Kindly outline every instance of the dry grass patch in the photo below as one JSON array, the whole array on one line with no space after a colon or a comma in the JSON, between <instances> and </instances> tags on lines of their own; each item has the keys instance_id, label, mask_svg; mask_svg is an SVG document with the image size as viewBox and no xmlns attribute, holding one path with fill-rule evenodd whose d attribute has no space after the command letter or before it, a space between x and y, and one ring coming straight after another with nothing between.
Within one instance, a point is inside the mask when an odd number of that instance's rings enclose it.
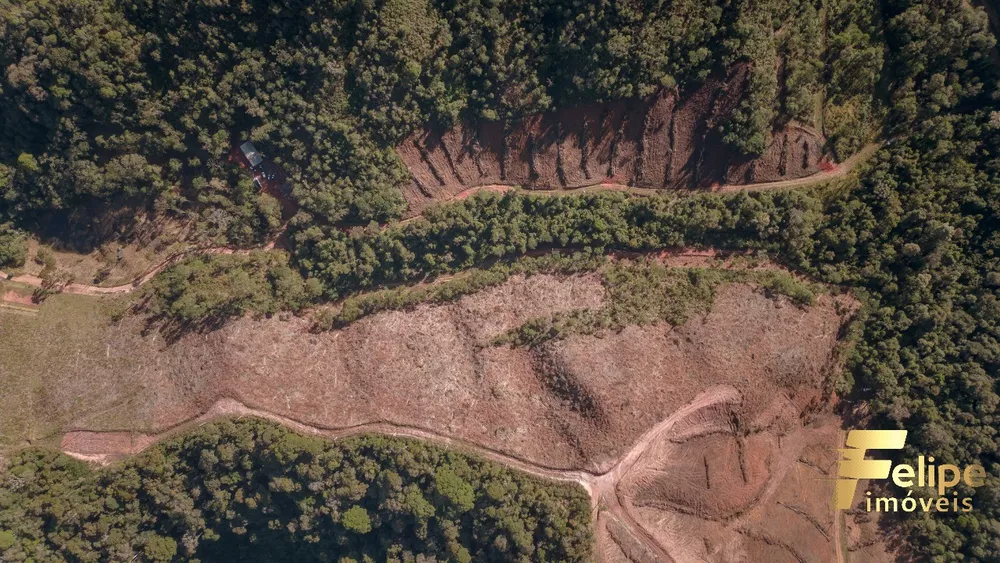
<instances>
[{"instance_id":1,"label":"dry grass patch","mask_svg":"<svg viewBox=\"0 0 1000 563\"><path fill-rule=\"evenodd\" d=\"M221 399L234 399L252 407L320 427L337 428L375 422L423 428L550 467L604 469L630 447L641 434L707 388L724 385L771 395L784 388L821 387L843 319L829 295L820 295L814 307L798 307L785 296L768 297L759 287L738 283L721 283L707 312L694 312L683 326L656 323L593 335L576 335L533 349L490 346L495 337L533 317L606 306L607 289L598 273L563 276L546 274L515 276L502 284L448 303L373 314L342 329L316 333L307 319L242 318L212 332L189 334L170 344L155 332L142 335L142 318L127 318L112 324L90 324L95 332L78 354L58 349L57 340L35 343L38 355L52 354L47 373L34 375L41 388L35 396L50 416L50 428L156 432L200 415Z\"/></svg>"},{"instance_id":2,"label":"dry grass patch","mask_svg":"<svg viewBox=\"0 0 1000 563\"><path fill-rule=\"evenodd\" d=\"M20 444L27 440L36 440L60 431L69 420L69 413L85 412L92 403L102 404L108 400L101 389L115 385L112 373L95 368L110 358L110 350L105 343L112 313L124 306L120 300L69 295L55 295L48 298L35 315L25 315L0 309L0 382L4 391L0 396L0 446L7 447ZM59 385L74 377L80 378L73 386L73 396L64 397Z\"/></svg>"}]
</instances>

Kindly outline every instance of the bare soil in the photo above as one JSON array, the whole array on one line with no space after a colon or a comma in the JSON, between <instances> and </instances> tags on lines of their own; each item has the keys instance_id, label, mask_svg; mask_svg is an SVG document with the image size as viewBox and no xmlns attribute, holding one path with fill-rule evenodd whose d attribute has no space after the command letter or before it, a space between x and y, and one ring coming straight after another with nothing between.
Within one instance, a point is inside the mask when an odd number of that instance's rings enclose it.
<instances>
[{"instance_id":1,"label":"bare soil","mask_svg":"<svg viewBox=\"0 0 1000 563\"><path fill-rule=\"evenodd\" d=\"M532 177L536 179L530 185L542 188L560 188L566 186L559 156L559 146L561 122L559 113L548 113L542 115L539 119L534 121L534 127L530 130L531 148L530 152Z\"/></svg>"},{"instance_id":2,"label":"bare soil","mask_svg":"<svg viewBox=\"0 0 1000 563\"><path fill-rule=\"evenodd\" d=\"M836 311L846 298L821 296L814 307L798 308L784 298L769 298L748 284L721 285L711 310L681 326L633 326L615 334L576 336L533 350L492 347L492 338L532 317L573 309L600 307L605 291L596 275L520 277L453 303L371 315L339 331L314 334L305 319L241 319L208 334L191 334L168 346L154 331L144 336L138 318L115 323L94 346L49 367L40 406L65 428L61 449L84 459L104 462L135 453L167 433L228 413L264 416L303 430L334 437L360 432L385 432L467 447L489 458L541 476L577 482L587 488L594 501L599 556L606 561L833 561L835 534L829 484L839 438L838 420L831 415L823 384L838 358L835 347L844 318Z\"/></svg>"},{"instance_id":3,"label":"bare soil","mask_svg":"<svg viewBox=\"0 0 1000 563\"><path fill-rule=\"evenodd\" d=\"M313 335L306 320L242 319L212 333L189 335L169 346L154 333L143 338L127 319L109 331L100 347L105 357L81 358L58 376L61 383L46 390L46 405L67 415L69 428L83 430L135 430L157 432L199 415L221 398L233 398L247 405L322 427L343 427L378 421L429 428L549 467L606 470L641 434L710 386L727 384L742 389L810 384L821 380L842 321L828 301L806 310L766 297L746 284L721 287L713 311L682 326L631 327L618 334L572 338L538 350L490 347L490 339L532 317L576 308L599 307L604 290L596 276L555 277L543 275L519 278L451 304L373 315L339 331Z\"/></svg>"},{"instance_id":4,"label":"bare soil","mask_svg":"<svg viewBox=\"0 0 1000 563\"><path fill-rule=\"evenodd\" d=\"M771 406L780 405L781 417L747 434L738 424L742 417L716 409L711 413L701 413L704 432L684 435L673 431L651 446L644 457L622 481L618 492L627 510L636 512L639 522L660 544L670 546L674 560L734 562L745 561L837 561L836 536L831 505L840 420L828 414L815 415L794 406L786 391L777 391Z\"/></svg>"},{"instance_id":5,"label":"bare soil","mask_svg":"<svg viewBox=\"0 0 1000 563\"><path fill-rule=\"evenodd\" d=\"M627 109L626 102L619 100L607 104L586 106L592 109L583 120L587 126L584 153L586 157L586 166L588 180L596 182L605 182L610 181L612 174L611 165L615 147L615 142Z\"/></svg>"},{"instance_id":6,"label":"bare soil","mask_svg":"<svg viewBox=\"0 0 1000 563\"><path fill-rule=\"evenodd\" d=\"M560 111L557 120L560 125L559 146L559 159L562 164L559 168L563 185L568 186L579 186L591 183L591 179L588 175L586 168L585 152L588 132L593 126L590 122L594 120L593 107L584 106L579 108L572 108Z\"/></svg>"},{"instance_id":7,"label":"bare soil","mask_svg":"<svg viewBox=\"0 0 1000 563\"><path fill-rule=\"evenodd\" d=\"M33 307L37 306L30 293L27 294L16 291L12 289L6 289L0 284L0 291L3 291L0 301L24 306Z\"/></svg>"},{"instance_id":8,"label":"bare soil","mask_svg":"<svg viewBox=\"0 0 1000 563\"><path fill-rule=\"evenodd\" d=\"M652 99L646 117L646 122L643 134L643 145L642 162L638 184L658 188L667 187L667 168L670 161L672 146L672 124L676 102L676 97L673 93L664 91Z\"/></svg>"},{"instance_id":9,"label":"bare soil","mask_svg":"<svg viewBox=\"0 0 1000 563\"><path fill-rule=\"evenodd\" d=\"M699 88L680 94L666 89L646 99L625 99L602 104L589 104L522 118L513 122L484 122L475 127L462 123L447 131L422 131L408 138L398 148L399 155L412 173L412 183L403 190L413 215L433 202L446 199L470 188L493 184L504 184L544 190L575 188L606 182L653 189L693 189L798 179L818 173L825 158L823 135L812 129L793 124L775 132L769 147L760 158L746 159L722 141L721 125L743 98L746 87L747 68L738 64L725 75L710 76Z\"/></svg>"},{"instance_id":10,"label":"bare soil","mask_svg":"<svg viewBox=\"0 0 1000 563\"><path fill-rule=\"evenodd\" d=\"M474 150L477 134L474 128L466 124L461 126L452 128L441 135L444 149L454 170L459 182L464 185L481 183L484 179L484 175L477 165Z\"/></svg>"}]
</instances>

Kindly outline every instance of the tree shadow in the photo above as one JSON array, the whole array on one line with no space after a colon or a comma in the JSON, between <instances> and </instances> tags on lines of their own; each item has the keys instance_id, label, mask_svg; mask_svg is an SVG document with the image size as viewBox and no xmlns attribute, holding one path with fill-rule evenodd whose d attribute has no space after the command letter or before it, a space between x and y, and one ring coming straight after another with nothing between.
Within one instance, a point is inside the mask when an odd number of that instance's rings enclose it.
<instances>
[{"instance_id":1,"label":"tree shadow","mask_svg":"<svg viewBox=\"0 0 1000 563\"><path fill-rule=\"evenodd\" d=\"M206 335L221 329L229 322L239 318L244 315L230 314L221 314L208 316L197 320L180 319L166 312L156 313L151 312L150 302L153 298L152 294L147 294L139 301L130 306L126 314L145 318L140 334L144 338L156 333L163 338L168 345L173 345L186 336L193 334L199 334ZM267 314L263 318L269 318L273 315Z\"/></svg>"},{"instance_id":2,"label":"tree shadow","mask_svg":"<svg viewBox=\"0 0 1000 563\"><path fill-rule=\"evenodd\" d=\"M67 251L82 254L89 254L109 242L118 241L133 241L149 237L151 233L148 228L143 228L149 223L135 220L149 211L149 201L129 198L105 201L92 200L70 208L51 211L27 221L23 227L37 237L42 243L60 251Z\"/></svg>"}]
</instances>

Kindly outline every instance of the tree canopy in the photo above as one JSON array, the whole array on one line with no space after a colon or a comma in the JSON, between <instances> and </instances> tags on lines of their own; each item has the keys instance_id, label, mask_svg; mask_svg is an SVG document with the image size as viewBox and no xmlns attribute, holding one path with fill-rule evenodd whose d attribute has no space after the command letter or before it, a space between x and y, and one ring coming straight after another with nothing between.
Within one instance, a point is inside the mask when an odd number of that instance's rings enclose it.
<instances>
[{"instance_id":1,"label":"tree canopy","mask_svg":"<svg viewBox=\"0 0 1000 563\"><path fill-rule=\"evenodd\" d=\"M32 228L55 214L67 224L75 241L128 234L128 218L108 227L107 207L132 206L195 222L203 238L246 244L259 242L275 231L275 204L251 188L249 178L230 157L233 148L248 139L289 173L296 201L312 221L362 223L398 218L406 207L398 189L408 175L392 148L407 134L424 125L507 118L580 103L649 95L661 88L691 89L710 75L741 63L751 65L748 93L724 124L727 141L750 155L763 152L773 128L790 119L821 126L815 115L827 84L831 83L828 110L839 116L834 133L845 153L862 145L864 129L856 128L876 114L874 85L881 70L881 29L873 23L875 6L862 0L840 1L831 45L825 45L818 1L737 0L723 4L700 0L634 2L630 0L507 2L495 0L0 0L0 93L6 102L0 110L0 217Z\"/></svg>"},{"instance_id":2,"label":"tree canopy","mask_svg":"<svg viewBox=\"0 0 1000 563\"><path fill-rule=\"evenodd\" d=\"M274 226L272 206L231 178L235 171L224 157L236 138L250 137L289 171L302 212L288 232L292 257L236 256L192 259L169 270L154 286L156 310L186 320L271 311L547 249L643 250L686 245L766 251L800 272L853 289L866 303L861 335L840 386L849 398L867 403L877 427L910 429L907 456L931 453L942 462L985 465L991 476L975 493L976 511L962 515L908 516L901 524L917 556L938 561L1000 560L1000 454L998 372L1000 365L1000 106L990 52L995 46L984 13L963 0L699 1L504 2L487 0L262 1L252 0L0 0L0 93L7 102L0 107L0 260L18 261L21 232L35 217L140 201L200 219L207 231L238 240L257 241ZM427 212L424 218L402 226L340 229L336 222L368 223L398 216L403 204L395 187L406 176L391 146L417 125L507 117L585 101L643 95L658 87L686 88L733 64L748 64L750 88L723 125L727 140L749 154L760 151L774 122L806 119L812 107L823 107L822 124L837 155L847 155L884 127L885 145L855 183L833 193L794 191L631 199L621 194L551 198L485 195ZM108 550L93 537L143 549L147 558L188 557L220 544L249 551L247 524L265 520L229 507L242 474L187 487L222 463L199 452L152 465L174 484L144 492L140 524L124 533L101 518L75 520L68 484L85 482L80 470L52 458L19 457L12 467L36 473L47 464L76 480L34 479L25 498L9 486L0 523L0 550L48 549L98 559ZM414 518L434 512L457 522L480 515L481 489L463 469L436 467L415 481L397 470ZM344 503L329 524L359 556L386 557L388 543L372 547L355 538L388 530L378 505L354 499L349 478ZM487 538L459 526L441 532L436 553L456 559L529 543L537 528ZM313 465L277 455L267 458L276 478L256 483L302 514L317 502L295 470ZM138 502L87 484L85 507ZM553 527L565 543L556 559L582 553L570 525ZM300 533L302 523L275 519L258 537ZM234 459L256 446L248 440L235 442ZM134 494L138 480L127 468L120 475ZM212 529L192 546L185 532ZM48 497L65 499L38 507L27 499ZM349 467L365 472L367 458L354 457ZM536 497L505 506L528 511Z\"/></svg>"},{"instance_id":3,"label":"tree canopy","mask_svg":"<svg viewBox=\"0 0 1000 563\"><path fill-rule=\"evenodd\" d=\"M589 561L593 542L589 498L581 487L542 481L468 455L448 451L409 440L365 436L332 442L296 434L267 421L245 419L216 422L157 446L128 463L97 472L61 454L27 450L17 455L0 478L0 553L5 561L309 561L351 562L374 561Z\"/></svg>"}]
</instances>

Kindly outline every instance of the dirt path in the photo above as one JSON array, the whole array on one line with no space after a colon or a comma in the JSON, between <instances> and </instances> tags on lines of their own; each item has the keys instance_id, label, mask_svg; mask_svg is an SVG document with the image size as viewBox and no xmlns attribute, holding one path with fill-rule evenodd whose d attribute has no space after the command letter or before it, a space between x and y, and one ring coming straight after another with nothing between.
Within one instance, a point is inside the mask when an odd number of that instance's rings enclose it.
<instances>
[{"instance_id":1,"label":"dirt path","mask_svg":"<svg viewBox=\"0 0 1000 563\"><path fill-rule=\"evenodd\" d=\"M256 248L241 249L225 246L190 249L170 256L128 284L108 287L71 283L62 286L61 291L65 293L94 296L127 294L136 290L168 267L191 255L198 254L246 254L254 250L265 250L274 248L278 239L284 234L286 226L266 244ZM742 185L724 185L706 191L709 193L726 193L804 187L846 175L880 148L881 144L870 144L831 170L803 178L773 182ZM619 191L639 195L653 195L665 191L648 188L637 188L619 184L601 183L578 188L547 190L527 190L506 185L489 185L470 188L445 200L441 203L463 200L480 191L505 192L515 190L538 195L566 195L599 191ZM0 269L0 278L38 288L42 287L43 279L29 274L12 276ZM419 219L420 215L403 219L392 225L402 225ZM702 192L707 190L689 190L693 193Z\"/></svg>"},{"instance_id":2,"label":"dirt path","mask_svg":"<svg viewBox=\"0 0 1000 563\"><path fill-rule=\"evenodd\" d=\"M837 563L845 563L845 559L843 551L842 539L842 526L841 521L844 516L842 512L838 510L835 510L832 530L832 534L835 545L835 554ZM845 434L842 430L839 434L839 444L845 444Z\"/></svg>"},{"instance_id":3,"label":"dirt path","mask_svg":"<svg viewBox=\"0 0 1000 563\"><path fill-rule=\"evenodd\" d=\"M217 402L204 414L154 435L144 436L130 453L138 453L152 444L222 417L231 416L252 416L274 421L300 433L320 436L334 440L367 433L416 439L455 449L467 451L486 459L541 478L577 484L583 487L591 497L595 520L600 511L606 511L623 523L659 561L666 563L674 561L669 552L636 518L627 502L623 503L619 495L618 484L653 444L673 428L676 423L699 410L723 402L729 402L740 398L738 393L733 387L721 386L703 391L690 402L644 433L630 450L623 455L606 473L594 473L583 470L571 470L548 467L468 441L452 437L422 428L383 422L367 423L345 428L331 428L311 425L267 411L252 408L236 400L224 399ZM79 459L104 464L109 463L118 451L107 453L94 453L96 444L99 449L101 435L106 437L109 449L113 450L119 446L122 432L69 431L63 438L64 453ZM88 452L73 451L73 435L87 434Z\"/></svg>"},{"instance_id":4,"label":"dirt path","mask_svg":"<svg viewBox=\"0 0 1000 563\"><path fill-rule=\"evenodd\" d=\"M873 143L866 146L843 162L829 170L817 173L806 177L779 181L748 184L729 184L707 189L693 189L689 190L679 189L670 190L634 187L622 184L606 183L596 183L580 187L556 189L527 189L509 185L495 184L473 187L441 201L442 203L463 200L480 191L486 191L503 193L516 190L527 194L546 195L565 195L603 191L618 191L638 195L654 195L666 192L673 193L731 193L745 191L761 191L805 187L845 176L870 157L883 146L878 143ZM418 216L406 219L410 221L415 220Z\"/></svg>"},{"instance_id":5,"label":"dirt path","mask_svg":"<svg viewBox=\"0 0 1000 563\"><path fill-rule=\"evenodd\" d=\"M258 248L241 249L223 246L194 248L174 254L165 259L148 271L127 284L106 287L74 283L65 284L59 290L64 293L93 296L126 294L135 291L165 269L189 256L197 254L211 254L215 255L228 254L247 254L256 250L266 250L275 248L275 243L273 240ZM0 279L7 279L14 282L38 288L43 286L44 280L38 276L27 274L10 276L0 269Z\"/></svg>"}]
</instances>

